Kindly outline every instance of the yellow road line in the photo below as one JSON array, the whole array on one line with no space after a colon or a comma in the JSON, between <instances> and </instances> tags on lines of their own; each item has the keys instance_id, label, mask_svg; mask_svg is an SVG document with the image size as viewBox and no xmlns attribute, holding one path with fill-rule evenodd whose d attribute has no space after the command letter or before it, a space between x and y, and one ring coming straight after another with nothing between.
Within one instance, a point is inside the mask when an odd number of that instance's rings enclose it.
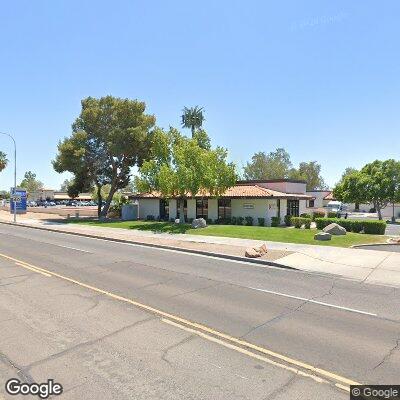
<instances>
[{"instance_id":1,"label":"yellow road line","mask_svg":"<svg viewBox=\"0 0 400 400\"><path fill-rule=\"evenodd\" d=\"M0 253L0 257L2 257L32 268L43 272L80 286L105 295L114 299L128 303L166 319L186 325L188 327L208 333L217 337L258 352L267 355L291 365L304 369L310 372L314 375L319 375L326 378L347 386L352 385L360 385L360 383L354 381L339 375L297 360L291 358L268 349L218 331L209 327L186 319L163 311L153 307L112 293L51 271L38 267L14 258Z\"/></svg>"},{"instance_id":2,"label":"yellow road line","mask_svg":"<svg viewBox=\"0 0 400 400\"><path fill-rule=\"evenodd\" d=\"M336 383L335 386L343 390L345 390L345 391L350 393L350 388L347 386L342 385L338 383Z\"/></svg>"},{"instance_id":3,"label":"yellow road line","mask_svg":"<svg viewBox=\"0 0 400 400\"><path fill-rule=\"evenodd\" d=\"M275 366L292 372L299 375L310 378L314 380L319 383L329 383L328 381L318 376L307 373L293 367L283 364L279 363L260 355L256 353L251 352L243 348L229 343L212 336L206 334L199 331L185 326L174 322L164 318L160 319L166 323L173 326L186 331L197 335L205 339L219 344L223 346L241 353L264 362Z\"/></svg>"},{"instance_id":4,"label":"yellow road line","mask_svg":"<svg viewBox=\"0 0 400 400\"><path fill-rule=\"evenodd\" d=\"M44 272L30 266L26 265L22 263L16 262L15 264L22 267L34 272L41 274L47 277L51 277L52 275L46 272Z\"/></svg>"}]
</instances>

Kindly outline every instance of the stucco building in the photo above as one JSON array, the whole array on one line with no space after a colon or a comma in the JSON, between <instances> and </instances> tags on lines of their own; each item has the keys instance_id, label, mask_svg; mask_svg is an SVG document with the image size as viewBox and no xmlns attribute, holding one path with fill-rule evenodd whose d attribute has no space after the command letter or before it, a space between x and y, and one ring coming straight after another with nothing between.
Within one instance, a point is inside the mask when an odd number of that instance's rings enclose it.
<instances>
[{"instance_id":1,"label":"stucco building","mask_svg":"<svg viewBox=\"0 0 400 400\"><path fill-rule=\"evenodd\" d=\"M186 200L174 198L164 199L158 192L134 194L129 197L138 202L139 219L145 219L150 216L159 219L165 220L179 218L180 201L184 201L184 211L186 219L202 218L214 220L225 218L252 216L254 225L258 223L258 218L265 218L266 225L270 225L272 217L280 216L282 223L286 214L297 216L307 211L307 201L313 198L306 194L306 182L298 180L281 179L277 180L267 180L239 181L219 197L215 198L206 193L187 196Z\"/></svg>"}]
</instances>

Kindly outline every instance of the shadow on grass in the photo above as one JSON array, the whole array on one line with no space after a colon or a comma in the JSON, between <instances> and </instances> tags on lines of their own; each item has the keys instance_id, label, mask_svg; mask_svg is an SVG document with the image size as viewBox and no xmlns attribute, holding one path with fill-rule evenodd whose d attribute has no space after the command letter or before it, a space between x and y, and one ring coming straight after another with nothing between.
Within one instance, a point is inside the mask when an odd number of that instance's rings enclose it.
<instances>
[{"instance_id":1,"label":"shadow on grass","mask_svg":"<svg viewBox=\"0 0 400 400\"><path fill-rule=\"evenodd\" d=\"M129 226L129 230L130 229L145 231L152 231L158 233L186 233L192 226L185 224L177 224L166 222L156 222L154 223L149 223L137 224Z\"/></svg>"}]
</instances>

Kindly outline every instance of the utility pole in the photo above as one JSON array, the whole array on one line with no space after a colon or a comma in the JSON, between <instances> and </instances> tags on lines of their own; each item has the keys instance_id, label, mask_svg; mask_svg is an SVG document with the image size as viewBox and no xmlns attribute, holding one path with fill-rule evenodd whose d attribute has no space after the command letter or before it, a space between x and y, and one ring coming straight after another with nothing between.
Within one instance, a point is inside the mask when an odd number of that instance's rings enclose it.
<instances>
[{"instance_id":1,"label":"utility pole","mask_svg":"<svg viewBox=\"0 0 400 400\"><path fill-rule=\"evenodd\" d=\"M17 221L16 216L16 196L15 198L16 192L15 194L16 188L16 169L17 157L16 142L13 136L7 133L1 132L0 133L0 134L5 135L11 138L13 142L14 146L14 195L12 200L9 200L14 202L14 223L18 222Z\"/></svg>"}]
</instances>

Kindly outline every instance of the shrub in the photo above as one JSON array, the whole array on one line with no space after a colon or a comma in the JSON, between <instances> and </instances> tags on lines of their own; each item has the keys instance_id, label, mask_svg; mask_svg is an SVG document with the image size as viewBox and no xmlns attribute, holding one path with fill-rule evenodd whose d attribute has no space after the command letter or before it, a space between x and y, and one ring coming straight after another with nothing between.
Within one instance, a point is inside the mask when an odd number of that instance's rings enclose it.
<instances>
[{"instance_id":1,"label":"shrub","mask_svg":"<svg viewBox=\"0 0 400 400\"><path fill-rule=\"evenodd\" d=\"M327 218L335 218L337 217L337 213L335 212L328 212L327 214Z\"/></svg>"},{"instance_id":2,"label":"shrub","mask_svg":"<svg viewBox=\"0 0 400 400\"><path fill-rule=\"evenodd\" d=\"M306 229L310 229L311 223L311 218L299 217L292 217L291 221L292 225L299 229L300 228L304 225Z\"/></svg>"},{"instance_id":3,"label":"shrub","mask_svg":"<svg viewBox=\"0 0 400 400\"><path fill-rule=\"evenodd\" d=\"M291 226L291 222L292 216L290 215L285 215L284 220L286 226Z\"/></svg>"},{"instance_id":4,"label":"shrub","mask_svg":"<svg viewBox=\"0 0 400 400\"><path fill-rule=\"evenodd\" d=\"M231 217L231 223L232 225L236 225L237 223L237 218L235 217Z\"/></svg>"},{"instance_id":5,"label":"shrub","mask_svg":"<svg viewBox=\"0 0 400 400\"><path fill-rule=\"evenodd\" d=\"M243 225L244 219L244 217L237 217L236 220L236 225Z\"/></svg>"},{"instance_id":6,"label":"shrub","mask_svg":"<svg viewBox=\"0 0 400 400\"><path fill-rule=\"evenodd\" d=\"M352 223L351 231L356 233L360 233L363 229L363 226L362 221L357 220L353 220Z\"/></svg>"},{"instance_id":7,"label":"shrub","mask_svg":"<svg viewBox=\"0 0 400 400\"><path fill-rule=\"evenodd\" d=\"M276 227L280 225L280 217L276 216L273 216L271 219L271 225L272 227Z\"/></svg>"},{"instance_id":8,"label":"shrub","mask_svg":"<svg viewBox=\"0 0 400 400\"><path fill-rule=\"evenodd\" d=\"M377 234L381 235L385 234L386 226L386 221L366 220L355 220L332 218L317 218L315 221L318 229L321 230L331 223L336 223L344 228L348 231L358 233L362 231L367 234Z\"/></svg>"},{"instance_id":9,"label":"shrub","mask_svg":"<svg viewBox=\"0 0 400 400\"><path fill-rule=\"evenodd\" d=\"M193 218L188 218L187 221L190 225L193 221L195 219Z\"/></svg>"},{"instance_id":10,"label":"shrub","mask_svg":"<svg viewBox=\"0 0 400 400\"><path fill-rule=\"evenodd\" d=\"M312 218L314 222L316 218L324 218L325 216L325 212L316 211L314 212Z\"/></svg>"},{"instance_id":11,"label":"shrub","mask_svg":"<svg viewBox=\"0 0 400 400\"><path fill-rule=\"evenodd\" d=\"M265 218L258 218L258 225L261 226L265 226Z\"/></svg>"},{"instance_id":12,"label":"shrub","mask_svg":"<svg viewBox=\"0 0 400 400\"><path fill-rule=\"evenodd\" d=\"M211 225L213 222L213 220L209 218L207 218L206 221L207 225Z\"/></svg>"},{"instance_id":13,"label":"shrub","mask_svg":"<svg viewBox=\"0 0 400 400\"><path fill-rule=\"evenodd\" d=\"M369 234L374 234L383 235L385 234L386 226L386 222L384 221L377 221L370 220L366 221L363 221L363 227L364 233Z\"/></svg>"},{"instance_id":14,"label":"shrub","mask_svg":"<svg viewBox=\"0 0 400 400\"><path fill-rule=\"evenodd\" d=\"M245 225L248 226L252 226L253 224L253 217L249 216L246 216L245 219Z\"/></svg>"},{"instance_id":15,"label":"shrub","mask_svg":"<svg viewBox=\"0 0 400 400\"><path fill-rule=\"evenodd\" d=\"M129 200L124 196L116 196L116 198L114 199L112 204L109 209L109 212L113 217L120 218L122 213L122 208L124 204L128 204L129 202Z\"/></svg>"},{"instance_id":16,"label":"shrub","mask_svg":"<svg viewBox=\"0 0 400 400\"><path fill-rule=\"evenodd\" d=\"M301 216L299 217L306 218L312 218L312 215L309 213L303 213L299 215Z\"/></svg>"},{"instance_id":17,"label":"shrub","mask_svg":"<svg viewBox=\"0 0 400 400\"><path fill-rule=\"evenodd\" d=\"M228 225L233 223L234 225L233 218L217 218L219 219L215 220L215 223L221 225Z\"/></svg>"},{"instance_id":18,"label":"shrub","mask_svg":"<svg viewBox=\"0 0 400 400\"><path fill-rule=\"evenodd\" d=\"M146 221L155 221L155 216L153 215L147 215L146 217Z\"/></svg>"}]
</instances>

